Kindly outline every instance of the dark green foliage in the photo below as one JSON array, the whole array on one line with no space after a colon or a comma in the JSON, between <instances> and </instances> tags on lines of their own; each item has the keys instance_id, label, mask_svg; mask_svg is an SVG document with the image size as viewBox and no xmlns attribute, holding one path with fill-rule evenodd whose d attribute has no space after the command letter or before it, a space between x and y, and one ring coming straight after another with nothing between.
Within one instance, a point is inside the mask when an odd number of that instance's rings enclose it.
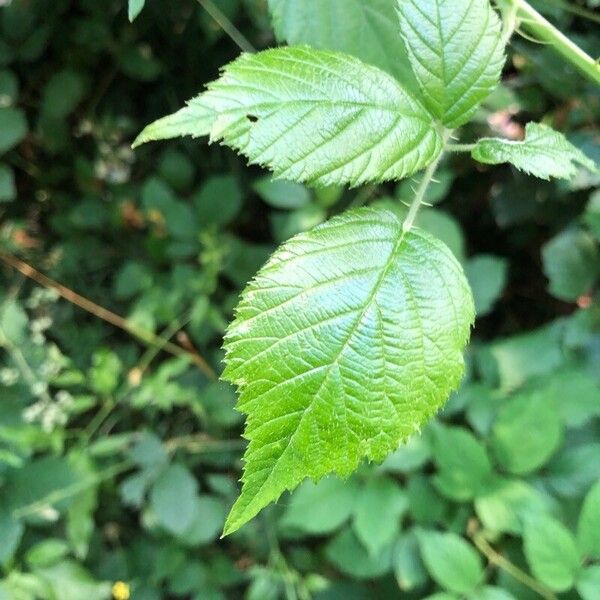
<instances>
[{"instance_id":1,"label":"dark green foliage","mask_svg":"<svg viewBox=\"0 0 600 600\"><path fill-rule=\"evenodd\" d=\"M36 285L2 263L0 277L0 600L107 600L116 581L127 582L134 600L248 598L382 599L438 597L502 600L535 597L532 591L480 555L486 541L551 593L593 599L599 590L600 346L598 175L581 169L572 181L537 182L509 166L477 165L465 155L447 156L426 199L435 206L420 213L417 225L445 241L462 264L475 294L478 316L467 356L467 376L440 416L379 465L363 465L345 482L330 476L317 484L307 482L227 540L219 540L225 518L239 492L242 416L234 410L236 392L226 383L214 381L191 360L150 346ZM281 242L349 208L367 204L406 215L402 201L411 200L413 180L347 191L276 182L224 149L184 140L130 151L129 144L145 124L176 109L240 53L223 31L193 0L82 0L78 2L15 1L0 8L0 252L24 259L71 289L127 319L130 328L162 334L199 353L218 374L222 371L222 337L240 292ZM545 121L598 163L600 93L547 48L520 40L510 51L503 84L460 132L463 140L519 134L527 120ZM215 3L258 49L275 44L265 1L230 0ZM600 54L595 26L553 4L549 16L594 55ZM398 75L407 68L406 60L385 64L389 54L355 49L360 58ZM284 19L290 2L270 2ZM292 28L279 35L297 41L302 32ZM353 51L353 45L337 38L338 49ZM326 35L314 42L327 49ZM394 14L380 1L382 15Z\"/></svg>"}]
</instances>

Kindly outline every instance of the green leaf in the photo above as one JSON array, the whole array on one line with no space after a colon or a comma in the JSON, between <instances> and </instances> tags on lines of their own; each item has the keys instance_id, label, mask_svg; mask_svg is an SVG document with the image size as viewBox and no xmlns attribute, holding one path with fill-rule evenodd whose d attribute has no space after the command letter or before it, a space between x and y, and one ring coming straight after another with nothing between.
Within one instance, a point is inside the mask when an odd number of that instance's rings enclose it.
<instances>
[{"instance_id":1,"label":"green leaf","mask_svg":"<svg viewBox=\"0 0 600 600\"><path fill-rule=\"evenodd\" d=\"M358 185L366 182L401 179L425 167L439 155L442 145L441 136L428 111L389 75L351 56L301 47L272 49L255 54L244 54L224 68L221 78L209 85L207 91L173 116L163 119L144 130L134 145L153 139L183 135L210 135L211 141L220 141L247 156L252 164L268 167L280 178L317 185L349 184ZM200 110L198 120L191 116Z\"/></svg>"},{"instance_id":2,"label":"green leaf","mask_svg":"<svg viewBox=\"0 0 600 600\"><path fill-rule=\"evenodd\" d=\"M85 81L79 73L68 69L65 69L53 75L44 88L41 110L44 116L50 117L54 119L61 119L66 117L73 112L82 99L86 90Z\"/></svg>"},{"instance_id":3,"label":"green leaf","mask_svg":"<svg viewBox=\"0 0 600 600\"><path fill-rule=\"evenodd\" d=\"M469 600L516 600L514 596L507 591L499 587L491 586L484 586L477 589L469 596Z\"/></svg>"},{"instance_id":4,"label":"green leaf","mask_svg":"<svg viewBox=\"0 0 600 600\"><path fill-rule=\"evenodd\" d=\"M468 122L479 105L498 84L505 59L500 20L491 7L489 0L399 0L400 27L412 66L428 108L446 127L455 128Z\"/></svg>"},{"instance_id":5,"label":"green leaf","mask_svg":"<svg viewBox=\"0 0 600 600\"><path fill-rule=\"evenodd\" d=\"M349 518L353 510L358 489L355 480L343 481L335 477L327 477L316 483L305 481L292 496L279 525L283 527L310 534L322 535L335 530Z\"/></svg>"},{"instance_id":6,"label":"green leaf","mask_svg":"<svg viewBox=\"0 0 600 600\"><path fill-rule=\"evenodd\" d=\"M0 154L6 152L15 146L26 136L28 128L27 121L24 112L19 109L7 107L0 107Z\"/></svg>"},{"instance_id":7,"label":"green leaf","mask_svg":"<svg viewBox=\"0 0 600 600\"><path fill-rule=\"evenodd\" d=\"M433 439L433 452L439 471L433 482L441 493L450 498L459 501L471 500L479 491L491 475L492 468L484 446L468 430L457 427L440 427L435 427Z\"/></svg>"},{"instance_id":8,"label":"green leaf","mask_svg":"<svg viewBox=\"0 0 600 600\"><path fill-rule=\"evenodd\" d=\"M593 376L581 367L560 371L547 380L547 393L553 395L557 400L558 408L564 423L569 427L575 428L582 427L594 417L600 416L600 386Z\"/></svg>"},{"instance_id":9,"label":"green leaf","mask_svg":"<svg viewBox=\"0 0 600 600\"><path fill-rule=\"evenodd\" d=\"M566 301L576 300L582 295L589 292L600 274L600 252L594 239L588 232L581 229L567 229L559 234L543 246L542 253L544 272L550 281L549 290L552 295Z\"/></svg>"},{"instance_id":10,"label":"green leaf","mask_svg":"<svg viewBox=\"0 0 600 600\"><path fill-rule=\"evenodd\" d=\"M480 557L473 547L462 538L454 533L443 533L422 530L417 533L422 557L426 567L433 579L446 590L460 594L467 594L475 588L484 576Z\"/></svg>"},{"instance_id":11,"label":"green leaf","mask_svg":"<svg viewBox=\"0 0 600 600\"><path fill-rule=\"evenodd\" d=\"M128 17L130 22L134 21L140 13L144 7L146 0L128 0Z\"/></svg>"},{"instance_id":12,"label":"green leaf","mask_svg":"<svg viewBox=\"0 0 600 600\"><path fill-rule=\"evenodd\" d=\"M574 538L571 534L561 523L550 517L544 516L538 516L526 524L524 532L524 550L527 561L534 576L551 589L560 592L568 591L574 584L580 568L580 564Z\"/></svg>"},{"instance_id":13,"label":"green leaf","mask_svg":"<svg viewBox=\"0 0 600 600\"><path fill-rule=\"evenodd\" d=\"M491 444L496 458L507 471L517 474L524 474L535 470L547 462L562 442L563 436L563 427L554 398L542 392L537 391L520 394L510 399L500 410L492 431Z\"/></svg>"},{"instance_id":14,"label":"green leaf","mask_svg":"<svg viewBox=\"0 0 600 600\"><path fill-rule=\"evenodd\" d=\"M478 355L479 367L488 383L492 385L499 385L502 392L511 392L530 380L537 377L553 373L564 364L565 358L562 346L562 341L564 328L562 323L558 321L533 331L494 342Z\"/></svg>"},{"instance_id":15,"label":"green leaf","mask_svg":"<svg viewBox=\"0 0 600 600\"><path fill-rule=\"evenodd\" d=\"M23 524L12 516L12 512L10 508L0 503L0 538L3 542L0 546L0 564L7 563L12 558L20 543L24 530Z\"/></svg>"},{"instance_id":16,"label":"green leaf","mask_svg":"<svg viewBox=\"0 0 600 600\"><path fill-rule=\"evenodd\" d=\"M589 443L566 448L548 464L547 480L550 485L558 494L568 497L576 497L585 493L590 486L600 478L600 443Z\"/></svg>"},{"instance_id":17,"label":"green leaf","mask_svg":"<svg viewBox=\"0 0 600 600\"><path fill-rule=\"evenodd\" d=\"M394 549L394 556L393 560L395 576L400 589L404 591L410 590L421 586L427 582L428 576L420 556L417 537L414 530L402 533Z\"/></svg>"},{"instance_id":18,"label":"green leaf","mask_svg":"<svg viewBox=\"0 0 600 600\"><path fill-rule=\"evenodd\" d=\"M243 194L237 181L234 177L227 175L212 177L206 180L200 189L193 197L198 222L203 227L213 224L223 226L232 221L240 211L243 201Z\"/></svg>"},{"instance_id":19,"label":"green leaf","mask_svg":"<svg viewBox=\"0 0 600 600\"><path fill-rule=\"evenodd\" d=\"M154 484L150 495L151 505L161 525L174 534L182 534L191 526L197 510L197 482L186 468L178 464L168 466Z\"/></svg>"},{"instance_id":20,"label":"green leaf","mask_svg":"<svg viewBox=\"0 0 600 600\"><path fill-rule=\"evenodd\" d=\"M472 152L473 159L486 164L510 163L518 169L532 175L547 180L551 177L570 179L578 173L578 165L586 168L591 171L598 171L596 164L581 151L567 140L564 135L541 123L528 123L526 127L526 133L524 141L517 141L495 138L484 138L479 140Z\"/></svg>"},{"instance_id":21,"label":"green leaf","mask_svg":"<svg viewBox=\"0 0 600 600\"><path fill-rule=\"evenodd\" d=\"M134 148L151 141L170 139L178 137L189 136L195 138L209 135L214 122L217 116L214 110L203 104L201 96L190 101L186 106L175 113L162 118L152 123L145 128L136 139L132 146Z\"/></svg>"},{"instance_id":22,"label":"green leaf","mask_svg":"<svg viewBox=\"0 0 600 600\"><path fill-rule=\"evenodd\" d=\"M110 584L107 582L101 582L95 581L87 570L77 563L69 560L66 560L50 567L38 570L36 574L46 582L48 587L49 598L59 598L62 600L80 600L84 598L87 600L105 600L110 592Z\"/></svg>"},{"instance_id":23,"label":"green leaf","mask_svg":"<svg viewBox=\"0 0 600 600\"><path fill-rule=\"evenodd\" d=\"M14 173L11 167L0 162L0 203L13 201L16 197L16 189Z\"/></svg>"},{"instance_id":24,"label":"green leaf","mask_svg":"<svg viewBox=\"0 0 600 600\"><path fill-rule=\"evenodd\" d=\"M281 180L274 180L269 177L265 177L256 181L252 187L265 203L275 208L289 210L297 209L309 205L311 200L310 193L305 186L292 182Z\"/></svg>"},{"instance_id":25,"label":"green leaf","mask_svg":"<svg viewBox=\"0 0 600 600\"><path fill-rule=\"evenodd\" d=\"M356 534L371 556L378 556L398 535L400 528L400 517L407 510L408 502L406 495L395 481L385 477L377 477L368 481L358 496L354 509L353 527Z\"/></svg>"},{"instance_id":26,"label":"green leaf","mask_svg":"<svg viewBox=\"0 0 600 600\"><path fill-rule=\"evenodd\" d=\"M585 568L581 573L576 584L576 588L578 592L583 600L600 600L600 565L592 565Z\"/></svg>"},{"instance_id":27,"label":"green leaf","mask_svg":"<svg viewBox=\"0 0 600 600\"><path fill-rule=\"evenodd\" d=\"M475 508L477 516L488 530L495 532L503 532L521 534L525 522L530 516L546 512L551 509L552 505L550 498L542 492L522 480L511 480L498 478L481 491L475 501Z\"/></svg>"},{"instance_id":28,"label":"green leaf","mask_svg":"<svg viewBox=\"0 0 600 600\"><path fill-rule=\"evenodd\" d=\"M462 353L473 319L473 300L461 268L447 248L428 234L415 230L403 234L401 221L390 212L371 209L352 210L281 246L246 289L225 339L226 367L223 376L240 388L239 410L248 415L245 437L249 439L242 492L228 519L224 533L232 533L287 489L293 489L307 476L317 480L332 471L346 478L364 458L379 461L415 432L441 406L461 378L464 367Z\"/></svg>"},{"instance_id":29,"label":"green leaf","mask_svg":"<svg viewBox=\"0 0 600 600\"><path fill-rule=\"evenodd\" d=\"M409 500L409 512L414 522L424 525L433 525L437 523L443 522L447 511L447 504L438 494L429 481L423 474L416 474L409 479L407 489Z\"/></svg>"},{"instance_id":30,"label":"green leaf","mask_svg":"<svg viewBox=\"0 0 600 600\"><path fill-rule=\"evenodd\" d=\"M577 532L577 541L579 550L581 554L589 558L600 559L600 482L597 482L588 493L583 504L579 518Z\"/></svg>"},{"instance_id":31,"label":"green leaf","mask_svg":"<svg viewBox=\"0 0 600 600\"><path fill-rule=\"evenodd\" d=\"M476 312L478 316L484 316L491 312L495 304L505 287L507 278L507 263L506 259L490 255L478 255L468 261L465 267L466 274L473 292L475 303Z\"/></svg>"},{"instance_id":32,"label":"green leaf","mask_svg":"<svg viewBox=\"0 0 600 600\"><path fill-rule=\"evenodd\" d=\"M279 41L284 41L291 45L306 44L315 48L327 50L335 50L353 55L367 63L378 67L395 76L405 88L417 93L418 87L405 48L398 30L397 0L285 0L268 0L275 32Z\"/></svg>"},{"instance_id":33,"label":"green leaf","mask_svg":"<svg viewBox=\"0 0 600 600\"><path fill-rule=\"evenodd\" d=\"M327 559L335 565L342 572L357 579L380 577L391 569L392 559L392 549L391 545L384 549L380 555L374 557L368 554L350 528L346 528L342 531L328 543L325 552Z\"/></svg>"},{"instance_id":34,"label":"green leaf","mask_svg":"<svg viewBox=\"0 0 600 600\"><path fill-rule=\"evenodd\" d=\"M226 511L223 501L216 496L206 495L199 495L196 500L196 505L193 519L189 527L179 538L184 544L195 547L208 544L214 541L219 535L224 523Z\"/></svg>"},{"instance_id":35,"label":"green leaf","mask_svg":"<svg viewBox=\"0 0 600 600\"><path fill-rule=\"evenodd\" d=\"M49 538L38 543L29 549L25 558L31 568L52 566L69 554L69 546L67 542L58 538Z\"/></svg>"}]
</instances>

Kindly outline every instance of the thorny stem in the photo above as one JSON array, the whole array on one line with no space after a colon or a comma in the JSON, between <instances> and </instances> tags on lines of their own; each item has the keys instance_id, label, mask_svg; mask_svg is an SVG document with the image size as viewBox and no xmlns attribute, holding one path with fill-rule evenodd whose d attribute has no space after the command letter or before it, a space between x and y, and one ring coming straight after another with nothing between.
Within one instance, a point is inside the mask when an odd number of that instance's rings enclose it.
<instances>
[{"instance_id":1,"label":"thorny stem","mask_svg":"<svg viewBox=\"0 0 600 600\"><path fill-rule=\"evenodd\" d=\"M565 59L575 67L592 82L600 86L600 64L567 37L524 0L510 0L511 5L516 8L516 17L521 26L525 29L539 41L548 44Z\"/></svg>"},{"instance_id":2,"label":"thorny stem","mask_svg":"<svg viewBox=\"0 0 600 600\"><path fill-rule=\"evenodd\" d=\"M495 550L488 542L479 528L479 524L476 520L472 520L469 524L468 529L468 533L477 549L487 558L490 563L504 570L514 578L546 600L557 600L556 595L549 589L523 571Z\"/></svg>"},{"instance_id":3,"label":"thorny stem","mask_svg":"<svg viewBox=\"0 0 600 600\"><path fill-rule=\"evenodd\" d=\"M444 145L436 160L431 163L426 170L420 182L402 227L404 233L408 232L412 228L419 209L423 202L426 193L434 177L438 167L447 147L448 140L452 134L452 130L443 130L442 137Z\"/></svg>"}]
</instances>

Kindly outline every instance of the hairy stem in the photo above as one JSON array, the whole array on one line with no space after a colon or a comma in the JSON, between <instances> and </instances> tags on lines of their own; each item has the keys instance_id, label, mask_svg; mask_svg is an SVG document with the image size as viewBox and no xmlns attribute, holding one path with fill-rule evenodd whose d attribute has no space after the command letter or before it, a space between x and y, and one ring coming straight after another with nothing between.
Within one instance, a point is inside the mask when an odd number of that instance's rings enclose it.
<instances>
[{"instance_id":1,"label":"hairy stem","mask_svg":"<svg viewBox=\"0 0 600 600\"><path fill-rule=\"evenodd\" d=\"M446 151L450 152L463 153L470 153L477 146L476 142L471 144L448 144L446 147Z\"/></svg>"},{"instance_id":2,"label":"hairy stem","mask_svg":"<svg viewBox=\"0 0 600 600\"><path fill-rule=\"evenodd\" d=\"M541 42L551 45L558 53L591 81L600 85L600 64L569 39L524 0L510 0L517 9L517 18L523 28Z\"/></svg>"},{"instance_id":3,"label":"hairy stem","mask_svg":"<svg viewBox=\"0 0 600 600\"><path fill-rule=\"evenodd\" d=\"M404 233L408 232L413 227L415 219L422 204L426 193L430 185L433 180L434 176L447 148L447 142L452 133L452 130L444 130L442 134L444 145L442 150L434 162L431 163L426 170L420 182L402 227Z\"/></svg>"}]
</instances>

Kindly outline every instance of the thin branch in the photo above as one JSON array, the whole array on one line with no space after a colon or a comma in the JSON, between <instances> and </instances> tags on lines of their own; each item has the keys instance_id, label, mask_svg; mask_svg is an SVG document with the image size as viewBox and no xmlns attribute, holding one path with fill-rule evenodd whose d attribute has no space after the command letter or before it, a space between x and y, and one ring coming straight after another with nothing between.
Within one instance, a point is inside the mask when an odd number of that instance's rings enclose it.
<instances>
[{"instance_id":1,"label":"thin branch","mask_svg":"<svg viewBox=\"0 0 600 600\"><path fill-rule=\"evenodd\" d=\"M242 33L228 18L212 0L198 0L199 3L204 9L215 21L222 29L243 52L254 53L256 50L246 37Z\"/></svg>"},{"instance_id":2,"label":"thin branch","mask_svg":"<svg viewBox=\"0 0 600 600\"><path fill-rule=\"evenodd\" d=\"M557 600L557 596L548 588L527 574L495 550L488 542L485 538L479 527L479 523L474 519L470 521L467 532L477 549L488 559L489 563L501 568L521 583L539 595L546 600Z\"/></svg>"},{"instance_id":3,"label":"thin branch","mask_svg":"<svg viewBox=\"0 0 600 600\"><path fill-rule=\"evenodd\" d=\"M217 375L210 365L197 353L186 349L163 338L129 323L122 317L110 311L55 281L33 268L32 266L9 254L0 254L0 260L42 286L54 290L62 297L73 304L135 337L148 345L161 348L173 355L180 357L186 357L193 361L204 374L211 380L217 380Z\"/></svg>"}]
</instances>

